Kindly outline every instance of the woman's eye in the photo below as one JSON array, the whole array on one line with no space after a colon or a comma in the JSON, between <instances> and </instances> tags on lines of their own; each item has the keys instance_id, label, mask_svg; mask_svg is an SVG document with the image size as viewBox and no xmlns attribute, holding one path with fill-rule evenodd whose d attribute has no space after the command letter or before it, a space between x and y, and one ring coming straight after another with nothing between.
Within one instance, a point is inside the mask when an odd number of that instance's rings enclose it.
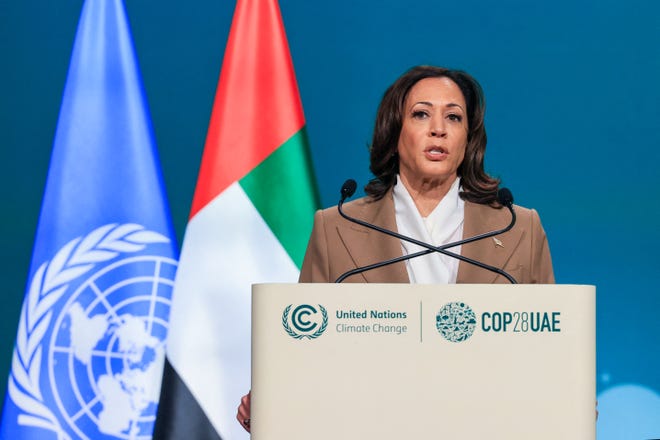
<instances>
[{"instance_id":1,"label":"woman's eye","mask_svg":"<svg viewBox=\"0 0 660 440\"><path fill-rule=\"evenodd\" d=\"M463 119L462 115L454 114L449 114L448 117L449 120L457 122L461 122Z\"/></svg>"},{"instance_id":2,"label":"woman's eye","mask_svg":"<svg viewBox=\"0 0 660 440\"><path fill-rule=\"evenodd\" d=\"M428 117L428 113L425 111L418 110L412 112L412 118L417 119L423 119L427 117Z\"/></svg>"}]
</instances>

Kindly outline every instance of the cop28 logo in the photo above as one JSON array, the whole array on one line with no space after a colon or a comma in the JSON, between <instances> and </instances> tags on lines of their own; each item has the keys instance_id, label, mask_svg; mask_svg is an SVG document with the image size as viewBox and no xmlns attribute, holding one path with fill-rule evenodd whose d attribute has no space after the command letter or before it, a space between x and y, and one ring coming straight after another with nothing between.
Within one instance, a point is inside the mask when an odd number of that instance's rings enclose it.
<instances>
[{"instance_id":1,"label":"cop28 logo","mask_svg":"<svg viewBox=\"0 0 660 440\"><path fill-rule=\"evenodd\" d=\"M287 334L296 339L301 339L306 338L313 339L319 337L326 329L328 322L328 317L326 309L322 305L318 305L320 312L313 306L308 304L302 304L298 306L291 313L292 303L284 309L282 316L282 324Z\"/></svg>"},{"instance_id":2,"label":"cop28 logo","mask_svg":"<svg viewBox=\"0 0 660 440\"><path fill-rule=\"evenodd\" d=\"M471 337L476 326L476 316L472 309L464 303L460 302L452 302L444 305L439 311L436 316L436 327L440 334L446 339L451 342L461 342L466 340Z\"/></svg>"}]
</instances>

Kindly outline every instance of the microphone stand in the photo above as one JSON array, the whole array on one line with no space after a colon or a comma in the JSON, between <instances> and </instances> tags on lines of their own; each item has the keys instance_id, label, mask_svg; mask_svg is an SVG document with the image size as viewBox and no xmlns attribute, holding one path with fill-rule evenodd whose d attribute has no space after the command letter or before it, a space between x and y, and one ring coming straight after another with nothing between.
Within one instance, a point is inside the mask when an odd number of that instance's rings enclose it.
<instances>
[{"instance_id":1,"label":"microphone stand","mask_svg":"<svg viewBox=\"0 0 660 440\"><path fill-rule=\"evenodd\" d=\"M336 279L335 283L342 283L347 277L367 271L410 259L436 252L452 257L498 274L504 277L512 284L517 284L517 281L509 274L501 269L455 253L446 250L446 249L480 240L504 233L510 230L514 225L516 221L516 215L512 205L512 197L510 191L502 188L498 194L498 198L509 210L512 216L511 221L505 228L481 234L454 242L439 246L434 246L404 235L383 228L352 217L346 214L343 209L343 204L348 197L352 196L357 186L354 180L350 179L344 183L341 192L341 198L338 204L338 210L341 216L347 220L382 233L417 245L426 249L425 250L372 264L354 269L346 272Z\"/></svg>"}]
</instances>

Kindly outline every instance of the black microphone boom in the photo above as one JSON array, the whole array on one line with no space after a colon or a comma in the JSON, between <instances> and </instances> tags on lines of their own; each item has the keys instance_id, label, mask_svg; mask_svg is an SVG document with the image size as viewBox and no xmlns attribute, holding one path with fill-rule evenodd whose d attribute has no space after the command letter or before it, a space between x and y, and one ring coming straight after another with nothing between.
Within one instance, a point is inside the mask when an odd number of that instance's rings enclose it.
<instances>
[{"instance_id":1,"label":"black microphone boom","mask_svg":"<svg viewBox=\"0 0 660 440\"><path fill-rule=\"evenodd\" d=\"M446 250L446 249L480 240L498 235L508 231L513 227L516 221L516 216L513 206L513 197L511 191L502 187L498 192L498 202L509 209L512 217L510 224L502 229L488 232L440 246L436 246L417 240L349 216L343 210L343 205L346 199L354 193L357 185L354 179L348 179L341 188L341 198L338 204L338 210L341 216L349 221L382 233L417 245L426 249L425 250L364 266L346 272L336 279L335 283L342 283L347 277L388 265L436 252L455 258L498 274L504 277L513 284L517 284L516 280L506 272L501 269Z\"/></svg>"}]
</instances>

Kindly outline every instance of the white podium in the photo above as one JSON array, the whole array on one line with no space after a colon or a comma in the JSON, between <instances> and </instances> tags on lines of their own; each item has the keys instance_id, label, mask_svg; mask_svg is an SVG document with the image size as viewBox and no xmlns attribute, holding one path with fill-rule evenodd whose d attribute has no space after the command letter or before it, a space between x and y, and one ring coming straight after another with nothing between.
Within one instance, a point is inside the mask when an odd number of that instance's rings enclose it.
<instances>
[{"instance_id":1,"label":"white podium","mask_svg":"<svg viewBox=\"0 0 660 440\"><path fill-rule=\"evenodd\" d=\"M595 439L595 288L591 286L551 285L407 285L383 284L265 284L253 286L252 311L252 438L256 440L335 439Z\"/></svg>"}]
</instances>

